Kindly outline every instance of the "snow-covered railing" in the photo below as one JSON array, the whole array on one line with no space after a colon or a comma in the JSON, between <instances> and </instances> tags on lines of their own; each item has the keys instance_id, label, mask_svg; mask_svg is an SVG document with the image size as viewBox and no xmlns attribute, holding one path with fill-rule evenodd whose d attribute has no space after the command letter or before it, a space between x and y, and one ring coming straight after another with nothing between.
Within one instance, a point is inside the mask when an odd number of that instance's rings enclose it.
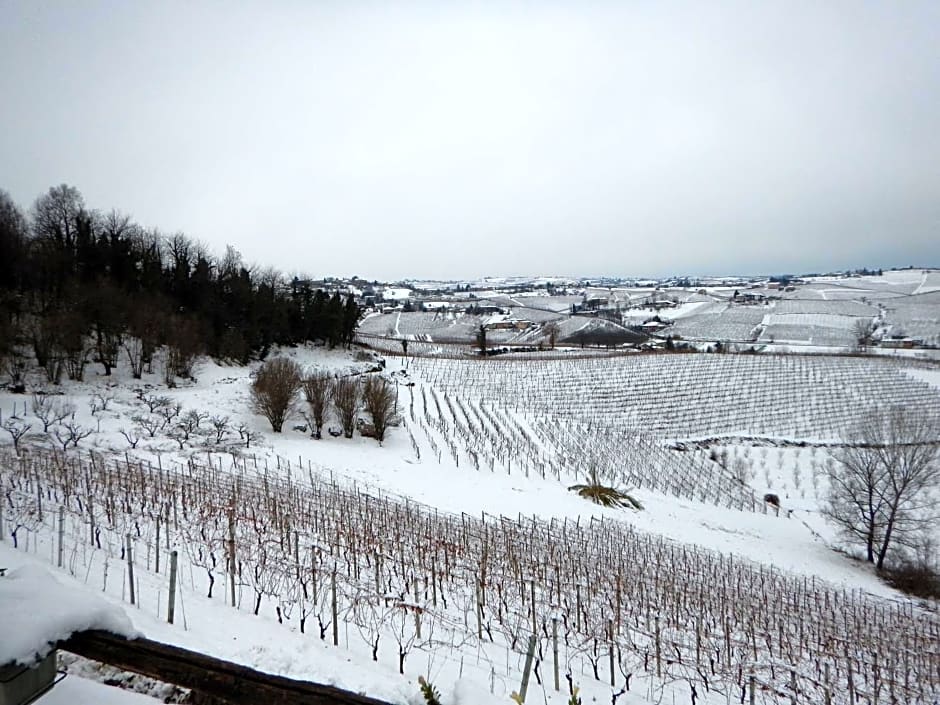
<instances>
[{"instance_id":1,"label":"snow-covered railing","mask_svg":"<svg viewBox=\"0 0 940 705\"><path fill-rule=\"evenodd\" d=\"M63 650L128 671L194 691L210 702L228 705L256 705L260 703L288 703L292 705L391 705L390 703L327 685L265 673L249 667L209 656L205 654L142 638L128 639L106 632L88 631L77 633L59 645Z\"/></svg>"}]
</instances>

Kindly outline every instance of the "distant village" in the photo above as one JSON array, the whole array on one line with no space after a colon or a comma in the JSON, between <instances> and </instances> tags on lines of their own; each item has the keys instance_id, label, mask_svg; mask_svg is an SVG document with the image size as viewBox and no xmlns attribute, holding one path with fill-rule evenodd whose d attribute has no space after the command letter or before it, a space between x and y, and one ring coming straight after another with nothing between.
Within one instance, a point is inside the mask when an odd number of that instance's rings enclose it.
<instances>
[{"instance_id":1,"label":"distant village","mask_svg":"<svg viewBox=\"0 0 940 705\"><path fill-rule=\"evenodd\" d=\"M491 278L457 281L367 281L357 277L310 282L314 287L354 296L365 315L360 329L367 334L426 341L472 339L481 328L498 334L491 339L508 344L524 345L541 344L551 336L552 344L591 345L722 351L780 351L786 348L816 348L820 351L886 349L935 349L940 347L940 307L930 287L924 289L927 295L918 297L911 285L900 285L922 276L924 283L940 278L940 271L913 269L903 270L864 269L844 272L754 277L586 278L542 277ZM435 314L412 327L401 314ZM462 330L454 322L462 317L472 318L473 328L466 320ZM393 327L385 321L392 313L398 316Z\"/></svg>"}]
</instances>

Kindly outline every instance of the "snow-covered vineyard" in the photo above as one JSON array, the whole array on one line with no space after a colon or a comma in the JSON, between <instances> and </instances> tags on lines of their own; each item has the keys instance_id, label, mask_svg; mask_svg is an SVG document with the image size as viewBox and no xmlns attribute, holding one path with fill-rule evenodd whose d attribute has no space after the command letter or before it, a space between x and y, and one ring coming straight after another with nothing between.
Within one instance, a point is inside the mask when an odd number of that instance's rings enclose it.
<instances>
[{"instance_id":1,"label":"snow-covered vineyard","mask_svg":"<svg viewBox=\"0 0 940 705\"><path fill-rule=\"evenodd\" d=\"M0 0L0 274L0 705L940 705L940 0L893 2L258 2L91 2Z\"/></svg>"},{"instance_id":2,"label":"snow-covered vineyard","mask_svg":"<svg viewBox=\"0 0 940 705\"><path fill-rule=\"evenodd\" d=\"M169 547L182 546L181 589L208 595L242 617L267 618L331 644L353 641L376 661L392 662L404 673L414 663L457 662L483 682L497 678L512 681L519 671L530 633L536 635L536 678L550 683L556 666L579 682L592 679L656 701L666 693L698 692L705 702L737 702L753 686L760 702L850 703L855 702L933 703L937 696L940 671L940 619L908 602L888 601L716 552L679 544L608 519L578 521L441 514L430 507L332 482L311 467L257 468L247 461L167 467L91 456L38 452L20 458L4 457L5 523L20 549L46 556L85 583L125 595L124 563L128 544L136 557L137 599L148 610L169 568Z\"/></svg>"},{"instance_id":3,"label":"snow-covered vineyard","mask_svg":"<svg viewBox=\"0 0 940 705\"><path fill-rule=\"evenodd\" d=\"M673 701L698 704L759 703L933 703L940 694L940 624L935 603L907 599L831 548L843 545L821 516L833 456L857 424L878 409L897 404L924 419L936 419L940 409L937 369L925 361L861 356L650 354L467 359L401 352L393 356L306 348L278 352L306 367L353 379L381 376L394 386L396 422L381 445L366 437L312 439L304 418L295 413L278 435L248 405L252 370L202 361L195 380L169 388L124 374L48 388L32 376L31 393L0 396L8 447L0 462L0 563L45 562L75 587L126 606L137 631L284 675L325 680L396 703L419 704L418 675L440 685L446 703L507 703L523 677L530 635L535 634L530 697L566 704L569 679L586 698L623 704ZM595 507L568 490L593 475L628 492L642 511ZM178 562L176 624L165 625L172 551ZM127 546L135 562L132 608ZM766 492L778 494L779 510L763 501ZM560 687L554 685L556 639Z\"/></svg>"},{"instance_id":4,"label":"snow-covered vineyard","mask_svg":"<svg viewBox=\"0 0 940 705\"><path fill-rule=\"evenodd\" d=\"M516 360L496 359L483 363L430 358L415 359L411 369L438 388L505 408L544 417L574 418L598 424L631 426L671 438L686 438L718 434L759 435L823 440L839 438L876 406L902 404L925 414L940 415L940 392L910 373L914 362L833 356L657 355L575 360Z\"/></svg>"}]
</instances>

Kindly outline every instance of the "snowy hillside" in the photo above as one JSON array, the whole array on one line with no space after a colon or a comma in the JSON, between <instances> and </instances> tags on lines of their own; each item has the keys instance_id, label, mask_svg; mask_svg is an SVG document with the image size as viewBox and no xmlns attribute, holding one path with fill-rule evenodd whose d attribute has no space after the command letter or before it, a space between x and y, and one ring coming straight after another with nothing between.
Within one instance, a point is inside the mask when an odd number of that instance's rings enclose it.
<instances>
[{"instance_id":1,"label":"snowy hillside","mask_svg":"<svg viewBox=\"0 0 940 705\"><path fill-rule=\"evenodd\" d=\"M274 672L334 684L396 703L421 703L416 678L424 675L442 691L442 703L505 703L520 686L528 635L538 635L529 701L567 703L567 673L588 703L621 694L616 703L684 702L695 688L698 703L736 702L753 674L759 702L787 702L794 682L803 702L848 701L848 669L867 679L875 670L911 703L934 698L937 617L883 585L870 570L832 550L837 538L817 513L825 488L826 445L863 410L888 398L906 399L933 414L939 394L934 372L887 360L686 355L592 360L476 361L388 358L311 348L282 351L305 366L344 375L382 375L396 384L399 421L382 445L364 437L311 439L304 419L296 414L278 435L249 406L250 369L200 362L194 382L167 389L155 375L132 381L126 371L51 388L48 395L0 395L4 423L24 429L17 459L8 446L2 467L3 525L0 565L51 564L63 584L122 606L136 629L148 636ZM567 490L593 467L630 492L643 511L599 508ZM180 560L178 623L166 625L168 553L176 549ZM130 607L123 550L129 534L135 550L136 604ZM553 634L558 633L560 692L553 689ZM63 567L57 566L59 506L64 518ZM779 515L759 499L769 490L782 498ZM844 642L861 646L834 652L825 645Z\"/></svg>"}]
</instances>

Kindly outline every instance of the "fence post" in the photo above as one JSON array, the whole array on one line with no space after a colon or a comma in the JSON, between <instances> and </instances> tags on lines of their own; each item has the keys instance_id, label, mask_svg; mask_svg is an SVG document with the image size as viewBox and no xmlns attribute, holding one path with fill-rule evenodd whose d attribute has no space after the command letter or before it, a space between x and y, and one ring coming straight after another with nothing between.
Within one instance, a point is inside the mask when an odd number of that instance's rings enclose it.
<instances>
[{"instance_id":1,"label":"fence post","mask_svg":"<svg viewBox=\"0 0 940 705\"><path fill-rule=\"evenodd\" d=\"M576 601L575 620L576 630L580 631L581 627L581 588L580 583L576 583Z\"/></svg>"},{"instance_id":2,"label":"fence post","mask_svg":"<svg viewBox=\"0 0 940 705\"><path fill-rule=\"evenodd\" d=\"M160 540L161 520L159 515L156 516L156 530L155 553L155 572L160 573Z\"/></svg>"},{"instance_id":3,"label":"fence post","mask_svg":"<svg viewBox=\"0 0 940 705\"><path fill-rule=\"evenodd\" d=\"M660 618L658 613L655 618L655 646L656 668L657 678L662 679L661 660L661 652L660 629Z\"/></svg>"},{"instance_id":4,"label":"fence post","mask_svg":"<svg viewBox=\"0 0 940 705\"><path fill-rule=\"evenodd\" d=\"M170 557L170 567L168 609L168 613L167 620L169 624L174 624L177 574L178 551L172 550Z\"/></svg>"},{"instance_id":5,"label":"fence post","mask_svg":"<svg viewBox=\"0 0 940 705\"><path fill-rule=\"evenodd\" d=\"M477 625L478 641L482 642L482 617L481 592L478 582L476 589L476 613Z\"/></svg>"},{"instance_id":6,"label":"fence post","mask_svg":"<svg viewBox=\"0 0 940 705\"><path fill-rule=\"evenodd\" d=\"M337 602L336 567L334 566L332 575L331 590L333 641L334 646L338 646L338 611Z\"/></svg>"},{"instance_id":7,"label":"fence post","mask_svg":"<svg viewBox=\"0 0 940 705\"><path fill-rule=\"evenodd\" d=\"M534 580L530 582L531 590L531 609L532 631L533 635L537 633L537 622L536 603L535 584Z\"/></svg>"},{"instance_id":8,"label":"fence post","mask_svg":"<svg viewBox=\"0 0 940 705\"><path fill-rule=\"evenodd\" d=\"M533 633L529 638L526 658L521 685L519 694L520 698L520 703L524 703L525 701L534 654L536 643L536 637Z\"/></svg>"},{"instance_id":9,"label":"fence post","mask_svg":"<svg viewBox=\"0 0 940 705\"><path fill-rule=\"evenodd\" d=\"M749 705L755 705L756 701L755 679L755 675L749 675Z\"/></svg>"},{"instance_id":10,"label":"fence post","mask_svg":"<svg viewBox=\"0 0 940 705\"><path fill-rule=\"evenodd\" d=\"M377 598L381 598L382 592L383 594L381 579L381 573L382 569L380 552L376 551L375 554L374 564L375 576L375 590Z\"/></svg>"},{"instance_id":11,"label":"fence post","mask_svg":"<svg viewBox=\"0 0 940 705\"><path fill-rule=\"evenodd\" d=\"M614 664L615 656L614 651L615 647L614 638L614 629L612 620L609 620L608 626L609 638L609 656L610 684L612 688L615 684L615 671Z\"/></svg>"},{"instance_id":12,"label":"fence post","mask_svg":"<svg viewBox=\"0 0 940 705\"><path fill-rule=\"evenodd\" d=\"M65 519L64 512L64 506L60 505L58 513L58 544L57 567L61 569L63 566L64 542L64 523Z\"/></svg>"},{"instance_id":13,"label":"fence post","mask_svg":"<svg viewBox=\"0 0 940 705\"><path fill-rule=\"evenodd\" d=\"M235 529L234 512L232 509L229 513L228 521L229 519L229 572L230 594L231 607L236 607L235 571L236 570L235 553Z\"/></svg>"},{"instance_id":14,"label":"fence post","mask_svg":"<svg viewBox=\"0 0 940 705\"><path fill-rule=\"evenodd\" d=\"M558 621L558 617L553 617L552 622L553 659L554 688L556 692L560 690L559 675L558 642L558 632L557 634Z\"/></svg>"},{"instance_id":15,"label":"fence post","mask_svg":"<svg viewBox=\"0 0 940 705\"><path fill-rule=\"evenodd\" d=\"M419 595L418 579L416 576L413 580L415 603L415 608L414 613L416 637L419 641L422 637L421 624L420 618Z\"/></svg>"},{"instance_id":16,"label":"fence post","mask_svg":"<svg viewBox=\"0 0 940 705\"><path fill-rule=\"evenodd\" d=\"M129 532L126 536L126 548L128 569L130 604L135 605L136 604L133 566L132 541L131 535Z\"/></svg>"},{"instance_id":17,"label":"fence post","mask_svg":"<svg viewBox=\"0 0 940 705\"><path fill-rule=\"evenodd\" d=\"M5 540L4 526L3 511L3 501L0 501L0 542ZM0 497L4 497L3 488L4 483L2 478L0 478Z\"/></svg>"},{"instance_id":18,"label":"fence post","mask_svg":"<svg viewBox=\"0 0 940 705\"><path fill-rule=\"evenodd\" d=\"M852 661L850 655L847 660L847 685L850 705L855 705L855 690L853 678Z\"/></svg>"}]
</instances>

